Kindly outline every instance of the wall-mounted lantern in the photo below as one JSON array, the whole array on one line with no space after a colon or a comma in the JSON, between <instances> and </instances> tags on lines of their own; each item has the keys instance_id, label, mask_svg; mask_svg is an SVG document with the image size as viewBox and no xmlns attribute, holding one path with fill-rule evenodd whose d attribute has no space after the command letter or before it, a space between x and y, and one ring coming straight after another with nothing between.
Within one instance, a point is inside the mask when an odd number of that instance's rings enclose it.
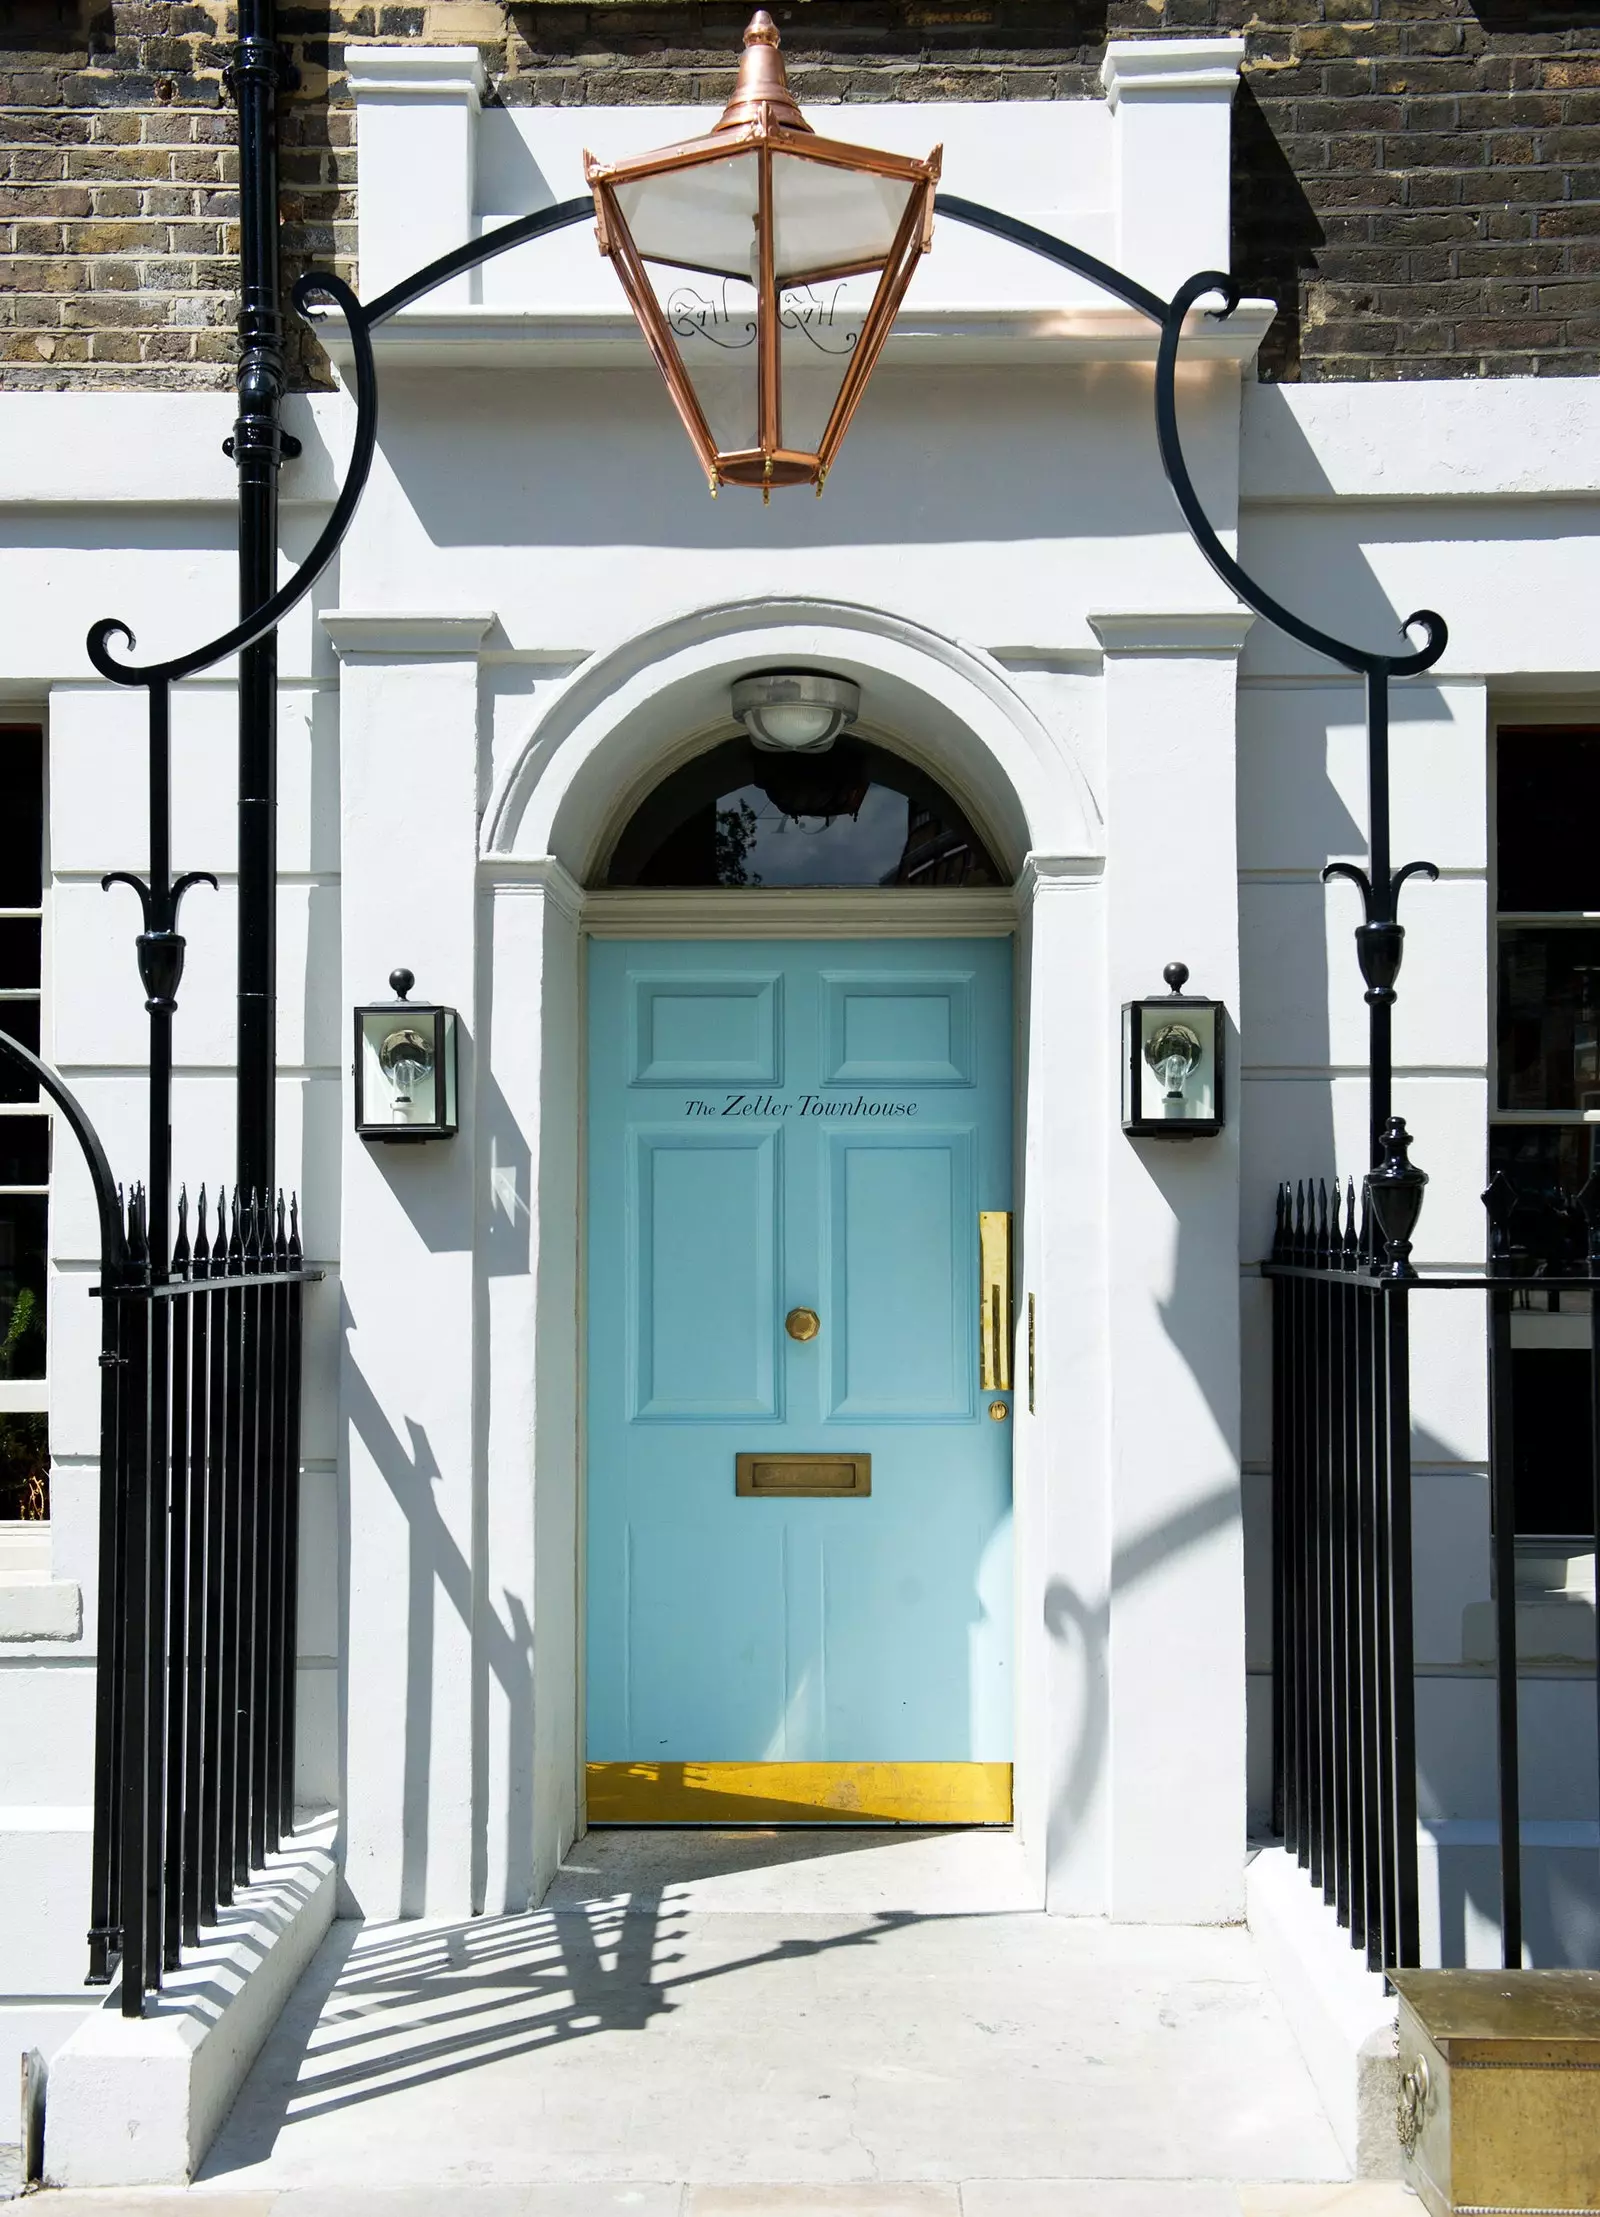
<instances>
[{"instance_id":1,"label":"wall-mounted lantern","mask_svg":"<svg viewBox=\"0 0 1600 2217\"><path fill-rule=\"evenodd\" d=\"M454 1009L407 999L415 980L412 971L397 967L388 978L396 999L355 1008L355 1130L364 1140L381 1142L418 1141L451 1136L457 1131L457 1021Z\"/></svg>"},{"instance_id":2,"label":"wall-mounted lantern","mask_svg":"<svg viewBox=\"0 0 1600 2217\"><path fill-rule=\"evenodd\" d=\"M1186 964L1173 962L1162 972L1170 994L1123 1005L1123 1130L1132 1137L1195 1138L1219 1134L1224 1122L1223 1067L1224 1010L1220 1002L1183 994L1189 974Z\"/></svg>"},{"instance_id":3,"label":"wall-mounted lantern","mask_svg":"<svg viewBox=\"0 0 1600 2217\"><path fill-rule=\"evenodd\" d=\"M724 481L763 489L812 483L819 493L919 260L930 242L940 150L922 160L818 136L803 117L787 85L776 27L763 9L750 22L734 96L713 131L701 138L610 164L585 153L585 176L594 194L600 250L610 257L714 493Z\"/></svg>"}]
</instances>

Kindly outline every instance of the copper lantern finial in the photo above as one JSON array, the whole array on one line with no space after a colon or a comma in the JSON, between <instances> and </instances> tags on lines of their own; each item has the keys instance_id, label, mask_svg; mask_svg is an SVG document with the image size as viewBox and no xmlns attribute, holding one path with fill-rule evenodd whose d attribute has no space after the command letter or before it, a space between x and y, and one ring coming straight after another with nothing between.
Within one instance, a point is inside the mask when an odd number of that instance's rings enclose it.
<instances>
[{"instance_id":1,"label":"copper lantern finial","mask_svg":"<svg viewBox=\"0 0 1600 2217\"><path fill-rule=\"evenodd\" d=\"M819 494L930 234L941 150L922 160L819 137L804 119L788 87L777 28L761 9L747 26L737 82L724 114L704 137L610 164L585 155L585 174L594 194L601 251L610 257L714 492L726 481L762 488L811 483Z\"/></svg>"},{"instance_id":2,"label":"copper lantern finial","mask_svg":"<svg viewBox=\"0 0 1600 2217\"><path fill-rule=\"evenodd\" d=\"M744 49L732 97L714 129L718 134L748 123L767 128L778 122L793 130L810 131L788 86L779 33L769 13L763 8L757 12L743 34Z\"/></svg>"}]
</instances>

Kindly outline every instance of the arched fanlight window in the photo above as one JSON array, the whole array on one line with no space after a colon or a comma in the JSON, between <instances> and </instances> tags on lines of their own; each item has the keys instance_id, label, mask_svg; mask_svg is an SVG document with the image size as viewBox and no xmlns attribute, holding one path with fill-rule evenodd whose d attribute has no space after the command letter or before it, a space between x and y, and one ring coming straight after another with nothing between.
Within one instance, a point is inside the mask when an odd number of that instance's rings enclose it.
<instances>
[{"instance_id":1,"label":"arched fanlight window","mask_svg":"<svg viewBox=\"0 0 1600 2217\"><path fill-rule=\"evenodd\" d=\"M929 887L1002 885L1009 881L960 807L937 781L908 761L860 737L842 737L823 754L778 754L758 749L744 736L724 741L669 774L639 806L623 831L606 872L607 885L666 888Z\"/></svg>"}]
</instances>

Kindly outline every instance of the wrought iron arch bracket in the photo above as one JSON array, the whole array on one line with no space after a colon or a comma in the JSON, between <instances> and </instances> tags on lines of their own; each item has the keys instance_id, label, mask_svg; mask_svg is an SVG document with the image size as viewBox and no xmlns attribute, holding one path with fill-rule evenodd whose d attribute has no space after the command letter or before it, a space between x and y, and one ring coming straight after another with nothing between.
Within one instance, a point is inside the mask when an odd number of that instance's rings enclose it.
<instances>
[{"instance_id":1,"label":"wrought iron arch bracket","mask_svg":"<svg viewBox=\"0 0 1600 2217\"><path fill-rule=\"evenodd\" d=\"M1156 369L1156 426L1163 466L1185 522L1205 558L1224 583L1253 610L1300 643L1356 672L1393 677L1415 675L1432 666L1444 652L1449 638L1444 619L1432 610L1413 611L1400 628L1425 632L1425 645L1406 654L1388 654L1340 640L1288 609L1255 580L1220 542L1195 488L1183 450L1176 409L1176 370L1185 319L1207 295L1219 295L1223 305L1208 312L1220 323L1235 312L1243 294L1227 273L1206 270L1188 278L1169 302L1108 263L1031 224L954 195L939 194L935 201L935 213L984 231L1074 272L1147 317L1160 331Z\"/></svg>"}]
</instances>

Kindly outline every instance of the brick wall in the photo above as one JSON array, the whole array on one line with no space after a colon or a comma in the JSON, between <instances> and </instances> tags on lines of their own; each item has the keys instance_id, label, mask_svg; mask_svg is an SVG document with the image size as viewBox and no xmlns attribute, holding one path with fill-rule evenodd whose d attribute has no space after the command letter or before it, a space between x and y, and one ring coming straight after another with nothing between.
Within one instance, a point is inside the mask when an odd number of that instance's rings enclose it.
<instances>
[{"instance_id":1,"label":"brick wall","mask_svg":"<svg viewBox=\"0 0 1600 2217\"><path fill-rule=\"evenodd\" d=\"M1244 30L1248 61L1235 115L1235 268L1249 287L1285 301L1262 357L1262 375L1328 379L1600 371L1600 6L1497 0L775 0L801 101L1095 97L1105 36ZM233 352L234 120L223 79L234 25L226 0L0 0L0 386L230 384ZM281 109L286 271L319 261L352 273L356 178L343 58L352 41L415 38L480 45L497 99L507 104L714 101L722 97L752 0L641 0L635 5L574 5L555 0L425 0L414 6L282 3L279 28L296 76Z\"/></svg>"}]
</instances>

